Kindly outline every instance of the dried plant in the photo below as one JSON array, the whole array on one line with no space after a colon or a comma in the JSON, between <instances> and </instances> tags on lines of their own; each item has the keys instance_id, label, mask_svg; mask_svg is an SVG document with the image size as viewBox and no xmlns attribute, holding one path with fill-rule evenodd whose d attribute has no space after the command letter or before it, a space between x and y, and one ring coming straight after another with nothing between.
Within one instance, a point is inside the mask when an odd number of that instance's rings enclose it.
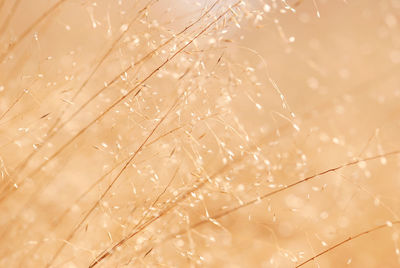
<instances>
[{"instance_id":1,"label":"dried plant","mask_svg":"<svg viewBox=\"0 0 400 268\"><path fill-rule=\"evenodd\" d=\"M397 1L249 0L172 1L168 0L104 1L48 0L0 0L0 177L1 267L348 267L396 267L400 264L398 178L400 162L399 122L400 6Z\"/></svg>"}]
</instances>

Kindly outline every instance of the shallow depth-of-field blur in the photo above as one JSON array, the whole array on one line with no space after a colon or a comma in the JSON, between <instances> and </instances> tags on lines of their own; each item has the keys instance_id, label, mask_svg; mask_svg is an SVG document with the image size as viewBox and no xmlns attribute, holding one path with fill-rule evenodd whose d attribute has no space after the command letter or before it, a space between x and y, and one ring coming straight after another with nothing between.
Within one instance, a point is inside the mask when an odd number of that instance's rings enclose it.
<instances>
[{"instance_id":1,"label":"shallow depth-of-field blur","mask_svg":"<svg viewBox=\"0 0 400 268\"><path fill-rule=\"evenodd\" d=\"M400 267L400 2L396 0L198 0L88 0L0 0L0 267L362 267Z\"/></svg>"}]
</instances>

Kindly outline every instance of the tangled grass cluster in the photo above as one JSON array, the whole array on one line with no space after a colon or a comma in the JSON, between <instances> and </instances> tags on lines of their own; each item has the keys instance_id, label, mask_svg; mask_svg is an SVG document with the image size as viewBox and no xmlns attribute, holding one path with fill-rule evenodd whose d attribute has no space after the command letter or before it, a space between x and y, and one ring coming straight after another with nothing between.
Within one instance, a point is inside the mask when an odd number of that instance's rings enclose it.
<instances>
[{"instance_id":1,"label":"tangled grass cluster","mask_svg":"<svg viewBox=\"0 0 400 268\"><path fill-rule=\"evenodd\" d=\"M400 265L399 232L400 146L399 135L400 71L400 6L397 0L324 0L198 0L114 0L0 0L0 267L396 267Z\"/></svg>"}]
</instances>

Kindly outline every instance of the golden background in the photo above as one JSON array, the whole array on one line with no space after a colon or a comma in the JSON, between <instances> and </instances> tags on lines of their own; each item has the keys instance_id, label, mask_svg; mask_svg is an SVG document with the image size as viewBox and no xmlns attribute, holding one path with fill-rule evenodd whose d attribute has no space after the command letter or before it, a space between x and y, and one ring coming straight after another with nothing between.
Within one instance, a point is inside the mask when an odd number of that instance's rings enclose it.
<instances>
[{"instance_id":1,"label":"golden background","mask_svg":"<svg viewBox=\"0 0 400 268\"><path fill-rule=\"evenodd\" d=\"M400 3L395 0L315 0L294 1L268 0L224 1L162 0L156 1L2 0L0 7L0 267L298 267L304 263L304 267L399 267L400 183L400 120Z\"/></svg>"}]
</instances>

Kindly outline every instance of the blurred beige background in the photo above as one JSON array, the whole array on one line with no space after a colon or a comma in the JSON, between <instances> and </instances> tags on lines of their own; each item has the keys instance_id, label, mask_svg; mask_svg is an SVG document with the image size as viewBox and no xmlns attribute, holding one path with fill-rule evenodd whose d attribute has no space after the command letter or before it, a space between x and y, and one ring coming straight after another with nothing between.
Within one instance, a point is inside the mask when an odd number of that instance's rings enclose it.
<instances>
[{"instance_id":1,"label":"blurred beige background","mask_svg":"<svg viewBox=\"0 0 400 268\"><path fill-rule=\"evenodd\" d=\"M399 171L400 37L400 3L394 0L371 1L365 0L244 1L237 5L232 1L160 1L15 1L0 1L0 59L0 169L1 173L0 212L1 244L0 267L86 267L92 264L104 267L294 267L350 237L366 232L309 262L303 267L399 267ZM310 180L287 188L283 188L310 176ZM278 193L266 195L278 189L285 189ZM375 226L388 226L372 231Z\"/></svg>"}]
</instances>

